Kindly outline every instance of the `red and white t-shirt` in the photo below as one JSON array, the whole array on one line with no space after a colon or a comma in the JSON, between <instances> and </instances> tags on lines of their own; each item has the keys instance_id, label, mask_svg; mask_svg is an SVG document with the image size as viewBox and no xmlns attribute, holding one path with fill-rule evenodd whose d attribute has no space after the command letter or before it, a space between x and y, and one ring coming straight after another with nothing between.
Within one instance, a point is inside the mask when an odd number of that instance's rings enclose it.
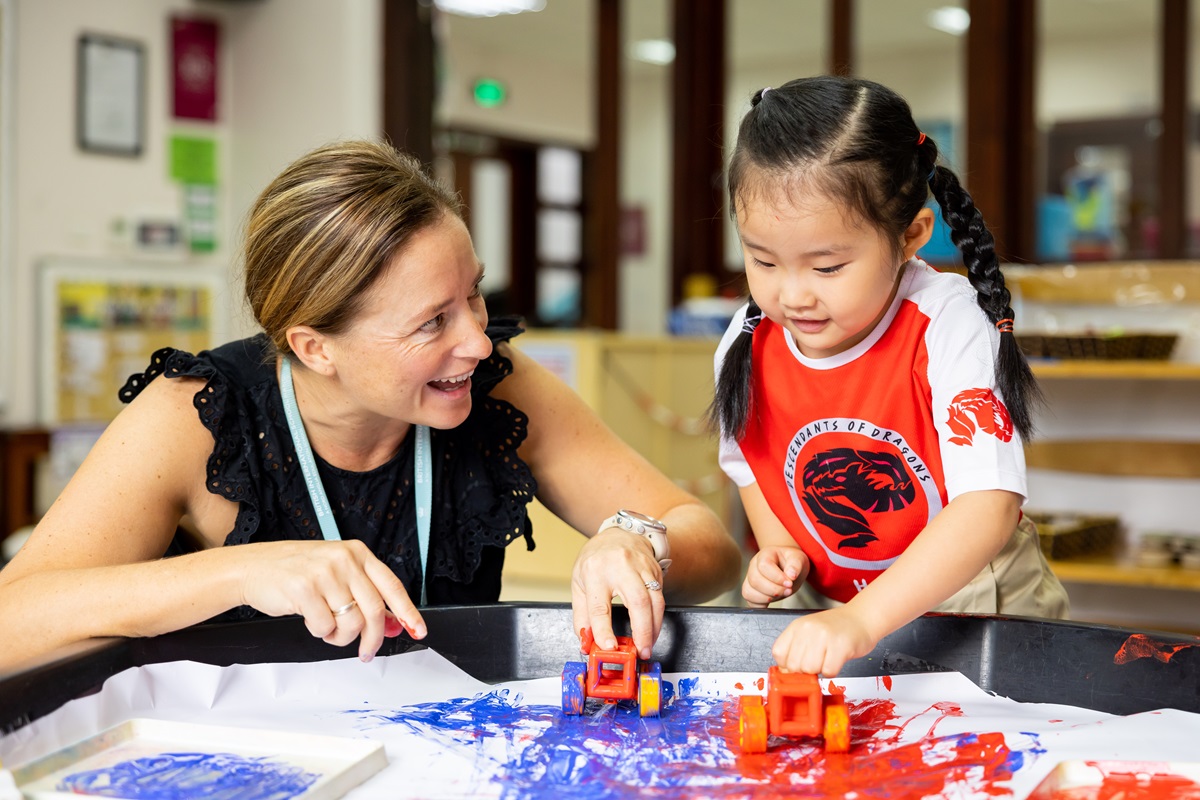
<instances>
[{"instance_id":1,"label":"red and white t-shirt","mask_svg":"<svg viewBox=\"0 0 1200 800\"><path fill-rule=\"evenodd\" d=\"M844 353L821 359L804 357L786 329L764 318L753 335L752 406L745 436L739 443L722 436L720 464L739 487L757 483L769 505L813 563L808 582L827 597L846 602L891 564L951 499L969 491L1001 489L1027 496L1023 447L995 385L994 370L999 334L978 306L975 292L964 276L937 272L918 259L908 263L895 299L877 328L862 342ZM729 345L742 330L745 307L734 317L715 355L717 374Z\"/></svg>"}]
</instances>

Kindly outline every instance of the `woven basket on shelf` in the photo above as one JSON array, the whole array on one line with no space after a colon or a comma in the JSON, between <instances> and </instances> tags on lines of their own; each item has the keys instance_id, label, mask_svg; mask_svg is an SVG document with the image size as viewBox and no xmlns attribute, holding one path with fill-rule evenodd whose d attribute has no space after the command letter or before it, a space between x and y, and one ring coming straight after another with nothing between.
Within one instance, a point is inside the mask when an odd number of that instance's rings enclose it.
<instances>
[{"instance_id":1,"label":"woven basket on shelf","mask_svg":"<svg viewBox=\"0 0 1200 800\"><path fill-rule=\"evenodd\" d=\"M1080 334L1076 335L1040 333L1015 334L1018 344L1028 357L1077 360L1168 360L1178 339L1177 334L1147 333L1133 333L1113 335Z\"/></svg>"},{"instance_id":2,"label":"woven basket on shelf","mask_svg":"<svg viewBox=\"0 0 1200 800\"><path fill-rule=\"evenodd\" d=\"M1119 518L1115 516L1062 513L1026 512L1027 516L1037 525L1040 547L1047 558L1063 560L1083 556L1105 555L1113 553L1117 543L1119 531Z\"/></svg>"}]
</instances>

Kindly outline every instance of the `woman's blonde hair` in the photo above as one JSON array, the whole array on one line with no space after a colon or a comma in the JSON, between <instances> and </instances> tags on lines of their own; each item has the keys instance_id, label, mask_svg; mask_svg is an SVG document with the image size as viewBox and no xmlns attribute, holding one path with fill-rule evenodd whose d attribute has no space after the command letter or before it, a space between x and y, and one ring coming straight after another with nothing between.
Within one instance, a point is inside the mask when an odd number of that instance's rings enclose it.
<instances>
[{"instance_id":1,"label":"woman's blonde hair","mask_svg":"<svg viewBox=\"0 0 1200 800\"><path fill-rule=\"evenodd\" d=\"M423 171L418 160L381 141L344 141L318 148L290 164L258 197L248 219L245 249L245 292L252 313L280 353L289 353L285 332L294 325L307 325L328 335L342 332L359 312L364 295L384 269L419 231L440 221L447 212L462 217L459 197Z\"/></svg>"}]
</instances>

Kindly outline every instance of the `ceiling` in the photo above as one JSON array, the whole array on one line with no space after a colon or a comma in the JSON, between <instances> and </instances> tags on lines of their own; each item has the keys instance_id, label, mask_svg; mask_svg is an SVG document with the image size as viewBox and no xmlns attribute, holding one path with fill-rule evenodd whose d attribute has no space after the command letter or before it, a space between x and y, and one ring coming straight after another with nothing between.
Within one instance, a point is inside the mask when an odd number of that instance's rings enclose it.
<instances>
[{"instance_id":1,"label":"ceiling","mask_svg":"<svg viewBox=\"0 0 1200 800\"><path fill-rule=\"evenodd\" d=\"M490 52L538 53L545 61L583 68L593 56L594 0L548 0L542 12L484 18L470 18L446 15L443 30L462 44ZM728 58L732 70L804 57L822 59L828 27L827 0L728 0ZM1039 33L1047 44L1125 35L1150 36L1158 29L1158 3L1151 0L1039 0ZM860 51L901 52L954 46L960 39L926 25L927 12L946 5L965 6L955 0L856 0L856 48ZM670 37L669 11L673 0L626 0L622 7L625 42ZM1199 14L1193 14L1193 22L1200 26Z\"/></svg>"}]
</instances>

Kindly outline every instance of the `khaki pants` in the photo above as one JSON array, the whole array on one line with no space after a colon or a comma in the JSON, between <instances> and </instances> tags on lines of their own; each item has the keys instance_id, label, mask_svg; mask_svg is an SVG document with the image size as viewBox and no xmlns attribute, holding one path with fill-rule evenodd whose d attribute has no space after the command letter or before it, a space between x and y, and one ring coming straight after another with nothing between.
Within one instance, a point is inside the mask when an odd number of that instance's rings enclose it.
<instances>
[{"instance_id":1,"label":"khaki pants","mask_svg":"<svg viewBox=\"0 0 1200 800\"><path fill-rule=\"evenodd\" d=\"M1035 524L1024 514L1011 539L996 557L969 583L948 599L931 610L941 612L996 614L1061 619L1068 618L1069 604L1066 591L1051 570L1040 549ZM828 608L840 604L815 592L807 584L792 597L780 602L777 607L802 608Z\"/></svg>"}]
</instances>

